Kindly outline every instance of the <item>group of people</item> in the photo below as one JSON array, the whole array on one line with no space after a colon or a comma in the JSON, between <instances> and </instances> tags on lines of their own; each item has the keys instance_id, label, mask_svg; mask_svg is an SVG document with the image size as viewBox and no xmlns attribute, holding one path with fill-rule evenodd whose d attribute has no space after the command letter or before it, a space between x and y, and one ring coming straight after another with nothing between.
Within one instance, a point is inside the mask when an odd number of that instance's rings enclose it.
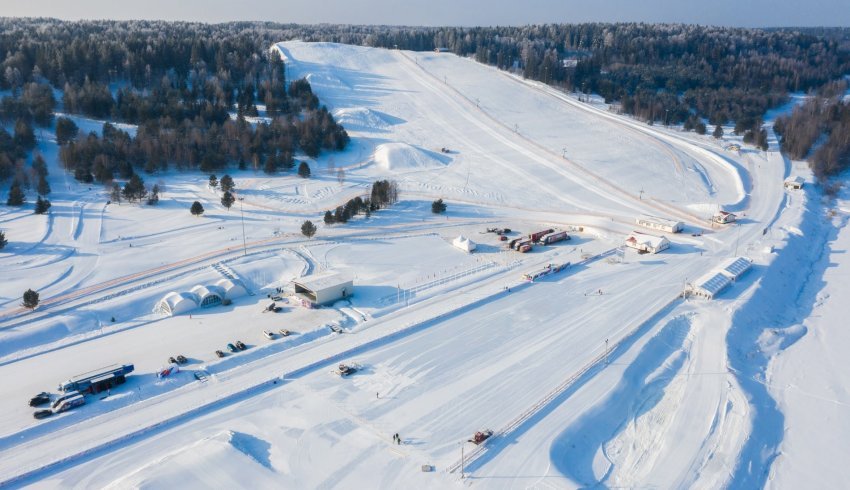
<instances>
[{"instance_id":1,"label":"group of people","mask_svg":"<svg viewBox=\"0 0 850 490\"><path fill-rule=\"evenodd\" d=\"M399 435L400 434L396 433L393 435L393 439L395 443L399 445L401 444L401 440Z\"/></svg>"}]
</instances>

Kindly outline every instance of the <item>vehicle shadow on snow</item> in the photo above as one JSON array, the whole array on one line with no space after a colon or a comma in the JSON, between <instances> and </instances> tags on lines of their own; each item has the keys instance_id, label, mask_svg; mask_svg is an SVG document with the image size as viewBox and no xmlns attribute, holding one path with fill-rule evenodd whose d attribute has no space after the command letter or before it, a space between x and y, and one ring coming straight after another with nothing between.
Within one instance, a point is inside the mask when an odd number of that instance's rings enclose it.
<instances>
[{"instance_id":1,"label":"vehicle shadow on snow","mask_svg":"<svg viewBox=\"0 0 850 490\"><path fill-rule=\"evenodd\" d=\"M746 394L749 402L753 428L743 445L728 485L732 489L762 488L766 484L773 462L779 454L779 447L784 437L785 425L784 416L764 382L769 364L776 353L786 349L806 334L806 328L800 323L811 314L817 299L817 294L825 285L823 277L826 268L830 268L828 242L833 241L840 228L825 224L820 202L810 192L800 225L803 234L789 233L782 249L770 267L765 268L757 289L749 300L734 314L726 340L730 370ZM796 285L784 291L776 291L790 284ZM769 352L764 352L762 345L772 346Z\"/></svg>"}]
</instances>

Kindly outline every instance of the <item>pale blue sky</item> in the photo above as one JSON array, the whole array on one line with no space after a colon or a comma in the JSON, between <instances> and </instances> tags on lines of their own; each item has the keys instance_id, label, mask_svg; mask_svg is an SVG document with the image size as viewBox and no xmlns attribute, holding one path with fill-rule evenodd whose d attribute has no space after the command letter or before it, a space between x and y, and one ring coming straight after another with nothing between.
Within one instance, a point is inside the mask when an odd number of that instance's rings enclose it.
<instances>
[{"instance_id":1,"label":"pale blue sky","mask_svg":"<svg viewBox=\"0 0 850 490\"><path fill-rule=\"evenodd\" d=\"M236 20L265 20L281 22L417 25L493 25L601 21L676 22L734 26L850 26L850 0L581 0L340 0L0 0L0 16L44 16L68 19L158 19L221 22Z\"/></svg>"}]
</instances>

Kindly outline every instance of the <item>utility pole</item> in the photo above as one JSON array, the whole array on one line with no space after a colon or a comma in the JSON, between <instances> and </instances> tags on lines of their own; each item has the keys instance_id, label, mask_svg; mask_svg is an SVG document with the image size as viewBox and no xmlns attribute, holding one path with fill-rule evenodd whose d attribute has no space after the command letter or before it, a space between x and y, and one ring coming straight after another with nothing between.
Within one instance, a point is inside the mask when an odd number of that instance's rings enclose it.
<instances>
[{"instance_id":1,"label":"utility pole","mask_svg":"<svg viewBox=\"0 0 850 490\"><path fill-rule=\"evenodd\" d=\"M242 228L243 238L243 255L246 256L247 254L247 250L245 230L244 219L243 204L244 198L239 196L240 206L240 211Z\"/></svg>"}]
</instances>

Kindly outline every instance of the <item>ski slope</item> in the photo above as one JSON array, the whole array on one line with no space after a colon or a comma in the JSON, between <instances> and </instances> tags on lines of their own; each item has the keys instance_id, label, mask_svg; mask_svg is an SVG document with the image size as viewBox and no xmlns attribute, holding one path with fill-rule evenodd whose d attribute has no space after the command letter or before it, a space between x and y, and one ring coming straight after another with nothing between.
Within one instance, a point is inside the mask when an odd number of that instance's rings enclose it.
<instances>
[{"instance_id":1,"label":"ski slope","mask_svg":"<svg viewBox=\"0 0 850 490\"><path fill-rule=\"evenodd\" d=\"M293 41L271 47L286 60L289 79L304 77L353 138L348 150L308 160L314 177L268 176L255 169L232 172L242 204L226 211L203 174L169 173L144 176L165 188L159 206L107 203L108 191L75 183L58 167L56 142L42 135L38 143L50 166L53 208L47 217L3 208L0 223L11 243L0 254L0 371L8 393L0 402L0 486L135 488L234 486L312 488L588 487L737 488L839 487L848 476L838 461L845 452L848 401L841 366L840 306L848 204L836 206L831 220L823 218L817 190L785 191L783 179L808 172L776 151L727 153L725 141L638 123L592 103L455 56ZM112 363L135 363L127 383L69 413L34 421L25 400L73 375ZM286 299L281 313L263 313L271 293L290 292L290 280L324 270L346 270L356 278L353 298L313 311ZM168 318L151 310L163 295L233 276L252 293L228 305ZM686 232L669 236L671 248L657 255L616 254L639 213L683 220ZM400 203L343 225L324 226L320 214L366 192L373 181L386 178L399 182ZM687 285L733 255L753 258L753 269L712 301L680 297ZM514 238L547 227L569 229L572 239L523 254L504 249L491 227L510 227ZM180 373L157 380L158 369L177 353L191 360ZM31 313L18 307L20 292L29 287L41 291L42 305ZM712 226L709 217L719 208L734 210L741 219L734 225ZM529 283L522 274L569 261L567 269ZM212 353L239 338L250 349L219 359ZM460 233L479 244L471 255L450 245ZM305 218L319 224L317 236L308 241L298 231ZM346 379L330 373L341 361L360 367ZM429 202L440 197L449 205L447 215L432 215ZM485 428L495 432L481 447L466 441ZM294 335L269 341L260 332L283 328ZM207 209L200 219L187 213L195 199ZM77 117L79 125L96 130L102 122ZM831 433L813 443L812 432Z\"/></svg>"}]
</instances>

